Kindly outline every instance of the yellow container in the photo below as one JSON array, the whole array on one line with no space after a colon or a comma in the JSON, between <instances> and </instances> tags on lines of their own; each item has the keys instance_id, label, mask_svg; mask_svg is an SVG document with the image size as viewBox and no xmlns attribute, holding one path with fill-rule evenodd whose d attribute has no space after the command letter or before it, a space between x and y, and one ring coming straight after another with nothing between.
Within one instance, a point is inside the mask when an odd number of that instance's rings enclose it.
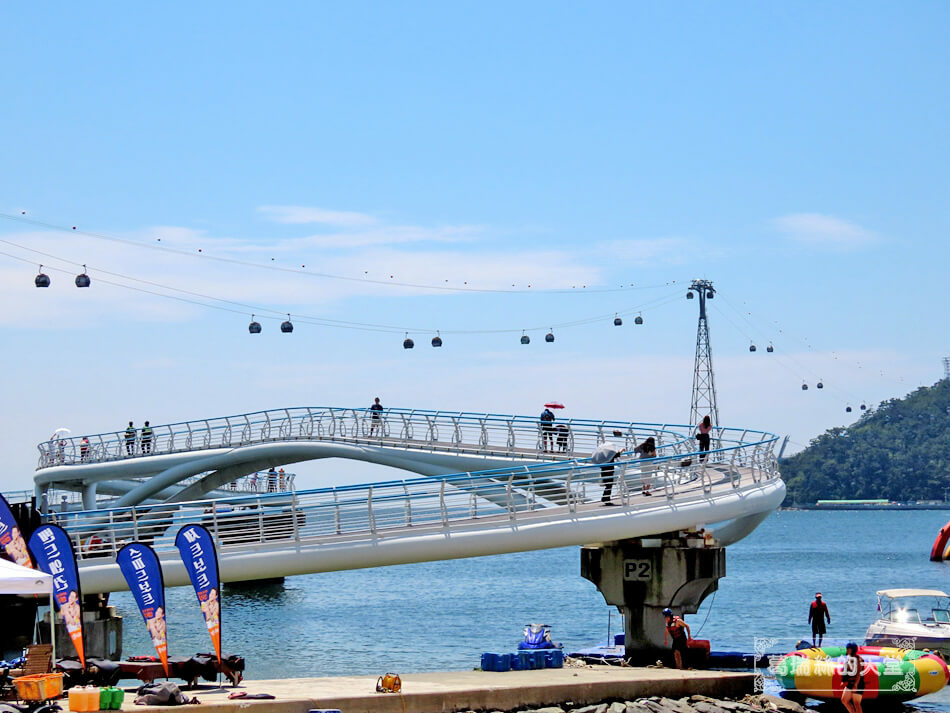
<instances>
[{"instance_id":1,"label":"yellow container","mask_svg":"<svg viewBox=\"0 0 950 713\"><path fill-rule=\"evenodd\" d=\"M100 710L100 698L101 696L99 687L91 686L85 687L86 695L85 706L84 710L88 713L96 712Z\"/></svg>"},{"instance_id":2,"label":"yellow container","mask_svg":"<svg viewBox=\"0 0 950 713\"><path fill-rule=\"evenodd\" d=\"M99 710L100 701L99 703L100 693L99 688L91 686L75 687L69 690L69 710L75 713L91 713Z\"/></svg>"},{"instance_id":3,"label":"yellow container","mask_svg":"<svg viewBox=\"0 0 950 713\"><path fill-rule=\"evenodd\" d=\"M63 673L47 673L45 674L37 674L19 677L14 679L19 699L25 701L42 701L62 696Z\"/></svg>"}]
</instances>

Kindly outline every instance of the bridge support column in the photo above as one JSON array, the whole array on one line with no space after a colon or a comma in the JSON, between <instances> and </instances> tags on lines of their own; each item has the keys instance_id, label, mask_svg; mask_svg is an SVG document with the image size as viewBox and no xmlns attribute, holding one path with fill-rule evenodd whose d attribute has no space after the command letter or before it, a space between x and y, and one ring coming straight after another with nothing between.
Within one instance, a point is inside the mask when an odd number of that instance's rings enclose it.
<instances>
[{"instance_id":1,"label":"bridge support column","mask_svg":"<svg viewBox=\"0 0 950 713\"><path fill-rule=\"evenodd\" d=\"M581 575L596 585L608 604L617 606L624 618L625 657L633 663L651 663L659 659L673 661L669 642L664 646L665 621L661 611L669 606L677 615L696 613L703 599L718 588L718 578L725 576L725 547L705 545L701 535L693 533L672 533L652 539L632 539L581 548Z\"/></svg>"},{"instance_id":2,"label":"bridge support column","mask_svg":"<svg viewBox=\"0 0 950 713\"><path fill-rule=\"evenodd\" d=\"M86 510L95 510L97 506L96 503L97 482L88 482L83 485L82 495L83 509Z\"/></svg>"}]
</instances>

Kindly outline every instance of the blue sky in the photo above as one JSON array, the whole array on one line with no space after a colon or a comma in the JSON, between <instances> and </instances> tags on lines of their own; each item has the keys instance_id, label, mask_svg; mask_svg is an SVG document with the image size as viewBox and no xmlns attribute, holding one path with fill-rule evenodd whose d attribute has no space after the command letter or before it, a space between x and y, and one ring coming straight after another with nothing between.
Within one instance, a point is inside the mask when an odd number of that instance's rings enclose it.
<instances>
[{"instance_id":1,"label":"blue sky","mask_svg":"<svg viewBox=\"0 0 950 713\"><path fill-rule=\"evenodd\" d=\"M551 397L567 402L566 416L681 421L688 416L696 311L682 289L693 277L711 278L720 292L709 313L723 422L789 434L797 445L850 418L843 406L894 397L941 377L940 358L950 353L945 326L948 180L947 4L608 3L309 3L131 6L103 3L3 6L0 17L3 157L0 188L0 278L4 322L2 443L8 470L3 487L29 487L37 443L60 425L85 433L121 428L128 419L158 423L292 405L366 405L378 394L386 405L531 413ZM144 281L294 315L394 326L392 334L303 324L287 336L268 318L259 337L246 334L251 310L231 313L111 286L106 279L141 287ZM518 293L449 292L375 284L389 280L413 284L526 290ZM319 463L301 468L316 484L354 467ZM49 264L53 287L37 291L31 282L38 263ZM557 329L553 346L542 343L546 327L600 316L596 323ZM79 292L70 281L87 263L94 287ZM415 327L416 350L402 351L400 327ZM586 283L591 292L531 294ZM622 329L609 325L614 312L632 309ZM521 329L538 327L528 348L517 344ZM443 330L443 350L427 346L434 329ZM331 280L303 272L332 273L358 281Z\"/></svg>"}]
</instances>

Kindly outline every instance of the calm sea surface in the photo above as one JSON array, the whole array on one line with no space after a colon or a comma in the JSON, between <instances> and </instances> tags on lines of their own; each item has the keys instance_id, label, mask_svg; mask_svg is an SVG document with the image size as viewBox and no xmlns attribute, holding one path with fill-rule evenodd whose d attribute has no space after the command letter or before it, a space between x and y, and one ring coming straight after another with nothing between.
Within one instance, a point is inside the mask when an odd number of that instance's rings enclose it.
<instances>
[{"instance_id":1,"label":"calm sea surface","mask_svg":"<svg viewBox=\"0 0 950 713\"><path fill-rule=\"evenodd\" d=\"M514 650L526 622L550 623L554 638L570 650L596 643L623 629L617 610L608 607L594 585L580 577L578 547L546 551L286 578L284 585L225 590L222 622L225 651L245 656L248 677L256 679L470 669L478 665L480 652ZM752 650L754 636L780 638L775 650L791 650L798 639L811 638L806 615L815 591L822 591L832 618L828 640L861 640L876 611L875 590L896 587L950 588L950 565L927 560L935 535L950 517L949 511L775 512L748 538L727 550L727 575L697 613L686 618L695 636L710 639L714 650ZM170 655L186 655L211 649L193 591L181 587L168 590L167 612ZM124 655L154 654L129 593L118 593L111 600L125 618ZM950 693L947 689L917 705L920 709L950 711Z\"/></svg>"}]
</instances>

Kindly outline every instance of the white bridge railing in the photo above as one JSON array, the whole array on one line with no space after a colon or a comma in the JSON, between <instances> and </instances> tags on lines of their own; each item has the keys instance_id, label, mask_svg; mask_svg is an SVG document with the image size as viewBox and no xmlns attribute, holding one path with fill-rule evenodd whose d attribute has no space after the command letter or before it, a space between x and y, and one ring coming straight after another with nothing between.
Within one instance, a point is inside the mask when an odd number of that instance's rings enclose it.
<instances>
[{"instance_id":1,"label":"white bridge railing","mask_svg":"<svg viewBox=\"0 0 950 713\"><path fill-rule=\"evenodd\" d=\"M39 444L38 470L63 465L90 464L167 454L226 448L281 441L333 441L371 443L405 447L553 460L566 460L591 453L601 439L607 437L622 443L630 450L648 436L654 436L658 448L683 452L694 450L693 434L667 425L646 423L571 419L543 425L537 418L508 415L400 409L387 409L378 418L368 409L324 407L296 407L155 426L145 435L142 428L83 436L56 436ZM725 444L726 429L721 429L718 443ZM761 432L747 431L749 435L763 436Z\"/></svg>"},{"instance_id":2,"label":"white bridge railing","mask_svg":"<svg viewBox=\"0 0 950 713\"><path fill-rule=\"evenodd\" d=\"M593 505L600 500L605 479L612 478L614 503L634 510L668 501L685 502L779 478L773 451L775 435L736 430L732 444L710 452L704 461L696 454L675 453L650 459L621 459L605 466L579 461L542 464L490 471L285 493L277 493L115 509L49 514L45 520L59 523L70 533L80 559L113 558L125 542L142 541L153 545L158 552L175 553L174 538L180 526L199 522L210 529L223 552L249 551L265 547L292 547L323 542L365 541L401 531L416 533L476 526L489 527L570 513L573 518L603 512ZM681 431L679 444L687 442L686 434ZM642 496L647 489L652 497Z\"/></svg>"}]
</instances>

